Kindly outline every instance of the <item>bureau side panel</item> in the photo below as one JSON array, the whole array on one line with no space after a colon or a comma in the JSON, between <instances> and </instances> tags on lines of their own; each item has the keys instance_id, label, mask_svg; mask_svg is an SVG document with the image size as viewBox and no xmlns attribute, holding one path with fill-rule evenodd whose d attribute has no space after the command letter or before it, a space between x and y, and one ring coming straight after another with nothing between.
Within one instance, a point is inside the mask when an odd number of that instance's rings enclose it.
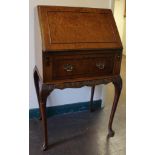
<instances>
[{"instance_id":1,"label":"bureau side panel","mask_svg":"<svg viewBox=\"0 0 155 155\"><path fill-rule=\"evenodd\" d=\"M119 75L120 73L121 68L122 56L122 49L121 51L117 51L115 55L114 61L115 63L113 71L114 76L115 75Z\"/></svg>"},{"instance_id":2,"label":"bureau side panel","mask_svg":"<svg viewBox=\"0 0 155 155\"><path fill-rule=\"evenodd\" d=\"M43 80L43 70L42 55L42 43L41 36L40 25L38 15L37 8L36 6L34 12L36 13L34 14L35 20L34 24L35 26L34 25L35 39L35 62L38 69L40 75Z\"/></svg>"}]
</instances>

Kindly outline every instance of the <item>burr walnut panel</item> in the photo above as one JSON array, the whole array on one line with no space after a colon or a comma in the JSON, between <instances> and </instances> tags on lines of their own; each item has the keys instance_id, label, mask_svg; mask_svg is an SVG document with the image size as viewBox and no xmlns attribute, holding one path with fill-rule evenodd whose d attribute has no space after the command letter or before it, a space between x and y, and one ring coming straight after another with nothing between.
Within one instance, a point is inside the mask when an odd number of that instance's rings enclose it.
<instances>
[{"instance_id":1,"label":"burr walnut panel","mask_svg":"<svg viewBox=\"0 0 155 155\"><path fill-rule=\"evenodd\" d=\"M50 39L50 43L59 44L63 44L82 43L94 43L99 42L97 43L110 42L116 42L116 40L114 32L113 27L109 19L105 13L100 14L96 15L95 13L75 12L67 12L69 11L63 12L54 12L50 11L47 13L48 17L49 35ZM64 35L61 34L66 34Z\"/></svg>"},{"instance_id":2,"label":"burr walnut panel","mask_svg":"<svg viewBox=\"0 0 155 155\"><path fill-rule=\"evenodd\" d=\"M53 74L52 79L67 79L83 77L92 77L97 75L99 76L108 75L112 74L113 71L114 57L113 55L96 55L92 54L94 55L80 55L75 57L74 55L66 56L57 56L53 58L52 67L53 65L52 76Z\"/></svg>"},{"instance_id":3,"label":"burr walnut panel","mask_svg":"<svg viewBox=\"0 0 155 155\"><path fill-rule=\"evenodd\" d=\"M42 39L43 51L61 51L68 50L66 51L75 50L79 50L102 49L109 49L113 48L122 49L122 46L116 25L112 14L111 10L107 9L102 9L82 8L60 7L59 7L38 6L38 9L41 29L42 35Z\"/></svg>"}]
</instances>

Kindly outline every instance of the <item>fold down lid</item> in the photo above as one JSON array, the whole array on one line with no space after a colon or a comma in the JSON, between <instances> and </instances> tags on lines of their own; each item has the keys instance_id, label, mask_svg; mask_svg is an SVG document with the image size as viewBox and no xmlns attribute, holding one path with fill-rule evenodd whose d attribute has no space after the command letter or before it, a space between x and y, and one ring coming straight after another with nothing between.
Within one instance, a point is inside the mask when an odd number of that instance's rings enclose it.
<instances>
[{"instance_id":1,"label":"fold down lid","mask_svg":"<svg viewBox=\"0 0 155 155\"><path fill-rule=\"evenodd\" d=\"M105 49L122 49L122 45L116 25L111 10L107 9L82 8L65 7L51 6L38 6L38 12L41 31L42 37L42 45L43 51L51 51L80 50L84 50Z\"/></svg>"}]
</instances>

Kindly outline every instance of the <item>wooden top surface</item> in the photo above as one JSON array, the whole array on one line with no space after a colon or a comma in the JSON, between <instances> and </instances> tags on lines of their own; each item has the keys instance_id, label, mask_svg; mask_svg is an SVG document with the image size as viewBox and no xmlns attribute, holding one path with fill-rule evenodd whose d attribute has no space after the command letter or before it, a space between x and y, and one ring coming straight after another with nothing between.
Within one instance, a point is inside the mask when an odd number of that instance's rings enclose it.
<instances>
[{"instance_id":1,"label":"wooden top surface","mask_svg":"<svg viewBox=\"0 0 155 155\"><path fill-rule=\"evenodd\" d=\"M122 43L121 43L117 28L113 17L112 12L110 9L103 9L87 8L69 7L47 6L38 6L38 12L42 38L42 45L43 51L59 51L86 50L90 50L113 49L122 49Z\"/></svg>"}]
</instances>

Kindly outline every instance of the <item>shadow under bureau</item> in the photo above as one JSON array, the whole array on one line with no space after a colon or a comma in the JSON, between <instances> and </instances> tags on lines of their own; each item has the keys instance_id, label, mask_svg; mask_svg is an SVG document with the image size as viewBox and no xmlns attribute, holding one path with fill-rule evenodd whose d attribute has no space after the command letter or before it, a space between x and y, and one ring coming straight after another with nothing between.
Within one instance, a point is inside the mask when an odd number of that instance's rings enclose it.
<instances>
[{"instance_id":1,"label":"shadow under bureau","mask_svg":"<svg viewBox=\"0 0 155 155\"><path fill-rule=\"evenodd\" d=\"M122 45L113 15L111 10L107 9L103 9L70 7L46 6L38 6L36 9L35 21L36 27L35 26L36 56L36 65L34 69L34 81L41 115L40 118L42 120L43 128L44 140L42 148L44 150L46 150L48 146L48 134L47 129L46 106L46 102L47 98L51 92L55 89L74 88L79 88L85 86L91 86L90 109L93 112L93 97L95 89L95 85L113 83L115 88L115 93L114 100L109 121L108 129L109 129L108 137L114 136L114 132L112 129L112 124L114 116L117 106L122 87L122 80L120 76L120 70L122 55Z\"/></svg>"}]
</instances>

